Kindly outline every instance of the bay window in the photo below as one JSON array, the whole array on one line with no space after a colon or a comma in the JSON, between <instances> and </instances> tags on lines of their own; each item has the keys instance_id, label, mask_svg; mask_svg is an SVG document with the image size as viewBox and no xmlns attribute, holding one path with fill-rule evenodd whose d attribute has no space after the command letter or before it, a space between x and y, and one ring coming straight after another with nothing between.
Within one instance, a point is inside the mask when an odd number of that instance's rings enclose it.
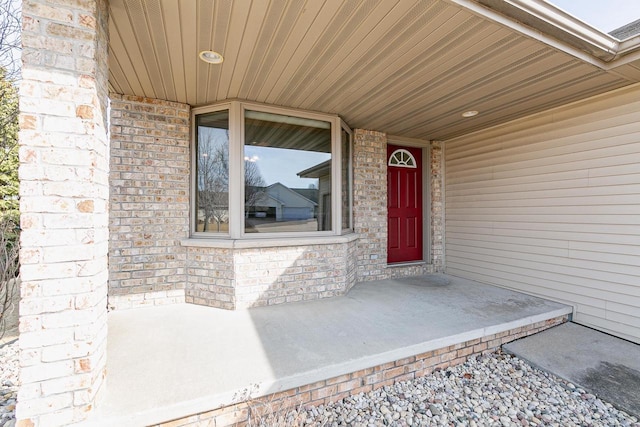
<instances>
[{"instance_id":1,"label":"bay window","mask_svg":"<svg viewBox=\"0 0 640 427\"><path fill-rule=\"evenodd\" d=\"M299 111L238 101L193 109L194 137L192 191L192 233L194 237L246 238L275 237L287 237L342 234L351 230L352 197L351 192L351 130L337 116Z\"/></svg>"}]
</instances>

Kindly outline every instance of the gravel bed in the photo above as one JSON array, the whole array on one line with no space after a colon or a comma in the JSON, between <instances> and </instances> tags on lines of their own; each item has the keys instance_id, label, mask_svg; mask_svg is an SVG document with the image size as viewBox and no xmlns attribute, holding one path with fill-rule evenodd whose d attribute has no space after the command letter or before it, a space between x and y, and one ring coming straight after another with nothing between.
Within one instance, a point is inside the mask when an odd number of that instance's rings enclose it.
<instances>
[{"instance_id":1,"label":"gravel bed","mask_svg":"<svg viewBox=\"0 0 640 427\"><path fill-rule=\"evenodd\" d=\"M638 419L616 409L612 405L573 385L532 367L518 358L499 353L473 357L464 364L434 373L425 377L388 386L372 392L346 398L339 402L290 414L289 423L295 419L300 425L365 427L372 426L535 426L627 426L640 427Z\"/></svg>"},{"instance_id":2,"label":"gravel bed","mask_svg":"<svg viewBox=\"0 0 640 427\"><path fill-rule=\"evenodd\" d=\"M472 357L465 364L439 371L425 377L388 386L369 393L352 396L328 405L293 411L279 418L276 424L273 417L253 420L252 425L271 425L346 426L359 427L382 426L590 426L619 426L640 427L639 420L619 410L584 390L530 366L518 358L500 353ZM15 423L15 408L18 380L18 345L15 341L0 347L0 427L13 427Z\"/></svg>"},{"instance_id":3,"label":"gravel bed","mask_svg":"<svg viewBox=\"0 0 640 427\"><path fill-rule=\"evenodd\" d=\"M15 426L15 408L17 397L17 392L19 380L18 344L17 339L0 345L0 427L11 427Z\"/></svg>"}]
</instances>

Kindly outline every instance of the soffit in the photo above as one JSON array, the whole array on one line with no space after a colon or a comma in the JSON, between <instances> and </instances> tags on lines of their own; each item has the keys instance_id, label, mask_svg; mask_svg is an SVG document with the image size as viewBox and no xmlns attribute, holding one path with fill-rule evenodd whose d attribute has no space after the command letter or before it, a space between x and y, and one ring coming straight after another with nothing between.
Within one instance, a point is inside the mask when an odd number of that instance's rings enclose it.
<instances>
[{"instance_id":1,"label":"soffit","mask_svg":"<svg viewBox=\"0 0 640 427\"><path fill-rule=\"evenodd\" d=\"M190 1L168 0L110 0L109 82L111 90L117 93L176 101L196 106L236 98L289 107L339 114L352 127L378 130L403 137L444 140L639 81L638 60L608 71L476 14L464 7L441 0L354 0L350 1L332 0ZM223 54L225 59L222 65L209 65L197 59L200 50L214 50ZM470 119L461 118L461 112L476 109L482 113Z\"/></svg>"}]
</instances>

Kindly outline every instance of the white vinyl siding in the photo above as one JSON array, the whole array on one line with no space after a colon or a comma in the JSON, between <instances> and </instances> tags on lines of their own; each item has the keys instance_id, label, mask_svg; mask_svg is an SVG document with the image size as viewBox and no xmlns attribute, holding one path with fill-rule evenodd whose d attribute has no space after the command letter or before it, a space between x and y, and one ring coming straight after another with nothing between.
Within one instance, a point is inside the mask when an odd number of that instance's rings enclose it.
<instances>
[{"instance_id":1,"label":"white vinyl siding","mask_svg":"<svg viewBox=\"0 0 640 427\"><path fill-rule=\"evenodd\" d=\"M445 142L445 166L446 270L450 274L510 288L572 304L575 308L574 321L640 343L640 86L634 86L487 130Z\"/></svg>"}]
</instances>

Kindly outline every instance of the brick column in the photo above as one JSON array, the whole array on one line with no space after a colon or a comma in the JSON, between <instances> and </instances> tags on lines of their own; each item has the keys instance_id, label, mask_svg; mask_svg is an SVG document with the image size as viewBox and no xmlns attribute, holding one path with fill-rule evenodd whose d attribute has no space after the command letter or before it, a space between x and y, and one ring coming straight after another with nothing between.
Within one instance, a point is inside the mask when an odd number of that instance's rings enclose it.
<instances>
[{"instance_id":1,"label":"brick column","mask_svg":"<svg viewBox=\"0 0 640 427\"><path fill-rule=\"evenodd\" d=\"M374 131L356 129L354 133L353 182L354 199L353 204L354 231L360 235L357 244L357 281L379 280L387 277L385 270L387 259L387 170L386 161L387 139L386 134Z\"/></svg>"},{"instance_id":2,"label":"brick column","mask_svg":"<svg viewBox=\"0 0 640 427\"><path fill-rule=\"evenodd\" d=\"M444 272L445 267L444 260L444 228L445 224L444 215L444 200L443 196L444 182L444 162L442 141L432 141L430 153L430 184L431 210L430 215L431 237L431 255L430 264L432 264L435 272Z\"/></svg>"},{"instance_id":3,"label":"brick column","mask_svg":"<svg viewBox=\"0 0 640 427\"><path fill-rule=\"evenodd\" d=\"M107 257L108 235L108 196L109 146L106 129L108 68L107 64L108 16L106 0L89 1L69 0L31 0L23 2L23 78L20 89L20 134L21 256L20 348L21 386L18 396L17 418L19 426L54 426L70 424L85 419L90 412L105 376L107 327L106 318L108 267Z\"/></svg>"}]
</instances>

